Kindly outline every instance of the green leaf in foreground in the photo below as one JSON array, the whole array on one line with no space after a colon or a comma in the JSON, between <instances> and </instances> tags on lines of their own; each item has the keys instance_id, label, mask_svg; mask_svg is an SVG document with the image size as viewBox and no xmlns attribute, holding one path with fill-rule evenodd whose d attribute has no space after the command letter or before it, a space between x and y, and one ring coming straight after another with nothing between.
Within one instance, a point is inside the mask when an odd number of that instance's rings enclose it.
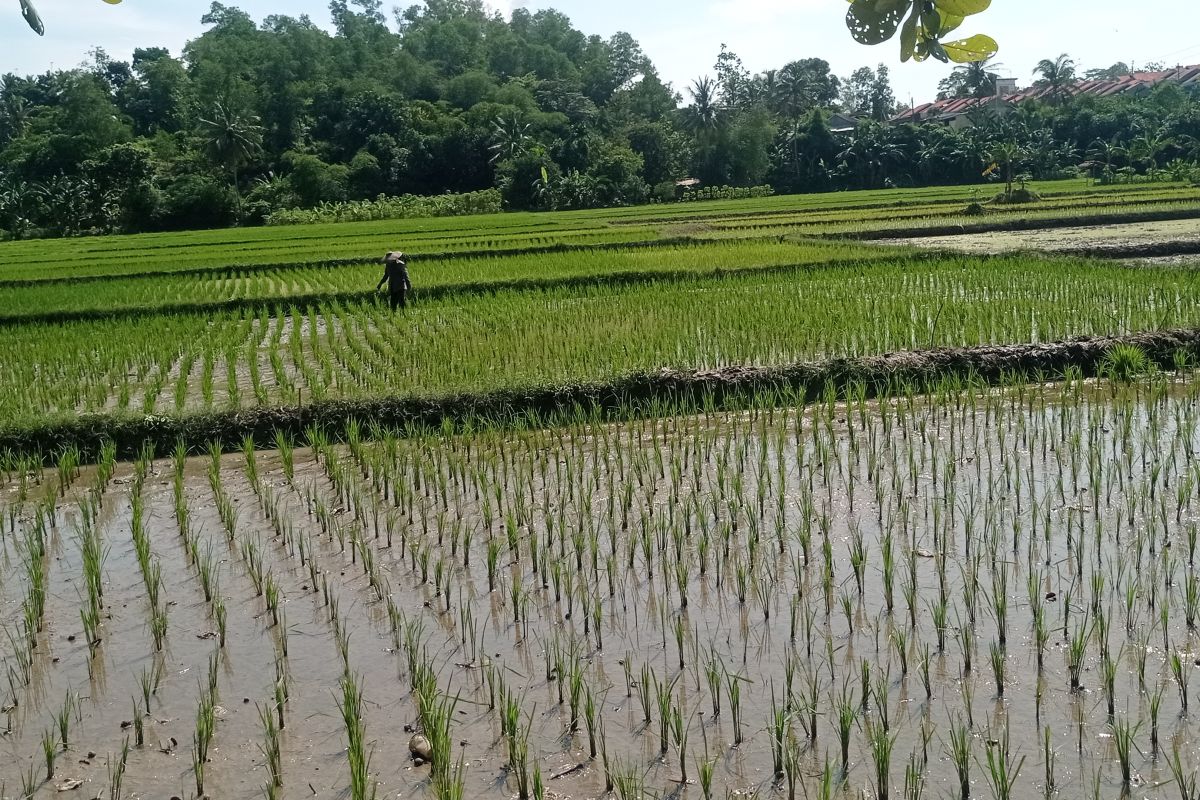
<instances>
[{"instance_id":1,"label":"green leaf in foreground","mask_svg":"<svg viewBox=\"0 0 1200 800\"><path fill-rule=\"evenodd\" d=\"M963 17L985 11L990 6L991 0L934 0L934 4L939 11L946 14Z\"/></svg>"},{"instance_id":2,"label":"green leaf in foreground","mask_svg":"<svg viewBox=\"0 0 1200 800\"><path fill-rule=\"evenodd\" d=\"M878 44L888 40L895 34L905 13L912 4L907 0L852 0L851 7L847 13L846 22L853 38L860 43L870 45Z\"/></svg>"},{"instance_id":3,"label":"green leaf in foreground","mask_svg":"<svg viewBox=\"0 0 1200 800\"><path fill-rule=\"evenodd\" d=\"M998 45L994 39L984 34L977 34L968 38L942 43L942 47L949 59L956 63L962 63L982 61L998 52Z\"/></svg>"},{"instance_id":4,"label":"green leaf in foreground","mask_svg":"<svg viewBox=\"0 0 1200 800\"><path fill-rule=\"evenodd\" d=\"M968 16L982 12L990 6L990 0L850 0L850 8L847 13L846 23L852 37L860 43L870 45L879 44L892 38L900 31L901 62L913 59L921 61L931 57L941 61L968 62L982 61L996 53L999 45L991 37L981 34L945 43L942 37L957 29Z\"/></svg>"},{"instance_id":5,"label":"green leaf in foreground","mask_svg":"<svg viewBox=\"0 0 1200 800\"><path fill-rule=\"evenodd\" d=\"M38 14L30 0L20 0L22 15L31 29L32 29L39 35L44 35L44 26Z\"/></svg>"}]
</instances>

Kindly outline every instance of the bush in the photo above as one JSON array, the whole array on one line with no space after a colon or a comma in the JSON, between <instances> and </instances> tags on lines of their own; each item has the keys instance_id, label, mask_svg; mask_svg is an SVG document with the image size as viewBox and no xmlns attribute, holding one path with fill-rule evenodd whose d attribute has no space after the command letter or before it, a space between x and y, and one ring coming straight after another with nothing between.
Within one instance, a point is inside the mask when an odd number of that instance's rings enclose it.
<instances>
[{"instance_id":1,"label":"bush","mask_svg":"<svg viewBox=\"0 0 1200 800\"><path fill-rule=\"evenodd\" d=\"M203 175L186 175L173 182L164 192L164 212L159 224L166 229L187 229L228 227L237 221L237 198L231 187L211 177Z\"/></svg>"},{"instance_id":2,"label":"bush","mask_svg":"<svg viewBox=\"0 0 1200 800\"><path fill-rule=\"evenodd\" d=\"M681 200L685 202L717 200L732 200L768 197L774 195L774 188L768 185L749 187L711 186L693 190L686 190L683 194Z\"/></svg>"},{"instance_id":3,"label":"bush","mask_svg":"<svg viewBox=\"0 0 1200 800\"><path fill-rule=\"evenodd\" d=\"M1010 193L1006 192L1002 192L995 197L993 202L1000 204L1019 204L1032 203L1041 200L1040 195L1030 189L1022 187L1014 190Z\"/></svg>"},{"instance_id":4,"label":"bush","mask_svg":"<svg viewBox=\"0 0 1200 800\"><path fill-rule=\"evenodd\" d=\"M321 204L315 208L279 210L266 216L266 225L291 225L330 222L355 222L379 220L441 217L499 213L501 209L501 198L498 190L491 189L477 192L428 196L404 195L395 197L381 196L371 201L353 201Z\"/></svg>"}]
</instances>

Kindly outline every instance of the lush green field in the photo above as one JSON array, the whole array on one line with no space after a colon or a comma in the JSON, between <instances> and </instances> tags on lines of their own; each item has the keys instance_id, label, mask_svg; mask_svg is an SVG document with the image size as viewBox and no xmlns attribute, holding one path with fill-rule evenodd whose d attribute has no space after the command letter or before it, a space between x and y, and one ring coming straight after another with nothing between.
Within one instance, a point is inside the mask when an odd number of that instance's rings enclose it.
<instances>
[{"instance_id":1,"label":"lush green field","mask_svg":"<svg viewBox=\"0 0 1200 800\"><path fill-rule=\"evenodd\" d=\"M1007 207L989 205L985 217L961 217L968 203L989 198L995 188L955 187L839 193L653 206L551 214L509 214L490 216L208 231L0 244L0 283L184 271L220 270L240 266L284 268L296 265L378 260L385 251L402 248L419 259L464 253L481 254L561 247L607 246L691 237L766 237L792 233L831 235L892 227L935 227L945 224L1006 224L1012 217L1109 216L1149 211L1200 207L1200 189L1169 184L1124 187L1086 185L1079 180L1034 185L1044 195L1041 203Z\"/></svg>"},{"instance_id":2,"label":"lush green field","mask_svg":"<svg viewBox=\"0 0 1200 800\"><path fill-rule=\"evenodd\" d=\"M0 246L0 541L0 629L10 756L0 781L45 798L77 773L91 796L150 791L241 798L305 792L354 798L406 794L461 754L458 770L428 783L430 798L514 798L529 773L574 796L667 797L685 780L754 795L837 797L836 783L894 798L904 755L908 796L1006 779L1012 798L1132 784L1135 768L1157 787L1190 770L1196 753L1182 755L1200 592L1196 571L1200 294L1195 267L1017 254L965 255L862 241L953 228L977 230L1177 220L1159 230L1188 230L1200 191L1164 185L1121 190L1073 185L1042 187L1043 202L967 215L967 189L863 193L563 214L249 230ZM372 293L384 249L410 250L418 301L396 313ZM400 718L433 740L430 768L411 758ZM1113 734L1086 744L1083 729Z\"/></svg>"},{"instance_id":3,"label":"lush green field","mask_svg":"<svg viewBox=\"0 0 1200 800\"><path fill-rule=\"evenodd\" d=\"M13 324L2 330L8 354L0 383L0 414L14 422L86 411L172 412L260 405L288 405L336 397L426 395L601 380L643 369L785 364L796 361L940 346L1054 341L1065 337L1194 325L1200 316L1200 290L1191 271L1182 269L1146 271L1066 260L946 258L933 261L899 258L754 274L690 277L620 286L598 285L442 298L394 315L376 302L330 302L276 314L269 309L159 315L57 325Z\"/></svg>"},{"instance_id":4,"label":"lush green field","mask_svg":"<svg viewBox=\"0 0 1200 800\"><path fill-rule=\"evenodd\" d=\"M1198 293L1190 269L1140 271L1117 265L1026 256L998 258L925 255L854 241L855 236L951 226L1061 225L1200 214L1200 189L1178 186L1102 187L1066 182L1037 187L1044 200L1027 206L987 206L984 215L962 216L978 190L969 187L834 194L565 213L291 227L0 245L0 414L10 429L87 412L176 415L197 411L297 405L327 399L424 396L606 380L643 370L761 365L948 345L1045 342L1081 334L1108 334L1196 325ZM403 314L391 314L373 293L381 253L396 247L410 252L418 302Z\"/></svg>"}]
</instances>

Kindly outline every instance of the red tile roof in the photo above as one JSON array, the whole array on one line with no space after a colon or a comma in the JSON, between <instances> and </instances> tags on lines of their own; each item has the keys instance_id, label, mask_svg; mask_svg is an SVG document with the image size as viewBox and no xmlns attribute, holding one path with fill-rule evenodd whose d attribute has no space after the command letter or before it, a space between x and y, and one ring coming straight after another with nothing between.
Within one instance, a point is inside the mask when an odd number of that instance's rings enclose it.
<instances>
[{"instance_id":1,"label":"red tile roof","mask_svg":"<svg viewBox=\"0 0 1200 800\"><path fill-rule=\"evenodd\" d=\"M1105 97L1147 89L1163 82L1200 87L1200 64L1159 71L1140 71L1113 79L1089 80L1077 81L1065 90L1073 95L1084 94ZM932 121L948 119L985 106L996 100L996 95L982 98L952 98L919 105L892 118L892 122ZM1004 102L1017 103L1032 99L1045 98L1051 93L1049 87L1036 85L1001 97Z\"/></svg>"}]
</instances>

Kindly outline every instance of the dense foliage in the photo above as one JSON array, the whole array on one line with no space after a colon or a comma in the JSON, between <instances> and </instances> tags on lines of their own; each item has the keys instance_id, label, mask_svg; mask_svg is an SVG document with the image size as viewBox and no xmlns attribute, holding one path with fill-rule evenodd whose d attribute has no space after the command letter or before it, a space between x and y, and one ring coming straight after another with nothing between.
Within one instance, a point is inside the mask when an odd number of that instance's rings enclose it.
<instances>
[{"instance_id":1,"label":"dense foliage","mask_svg":"<svg viewBox=\"0 0 1200 800\"><path fill-rule=\"evenodd\" d=\"M1200 155L1200 104L1179 87L1162 87L1147 98L1055 98L1055 102L1025 105L1005 117L982 116L967 128L885 125L896 106L886 66L863 68L840 80L820 58L802 58L761 74L751 74L736 55L722 47L711 77L699 77L682 93L662 81L636 41L621 32L608 39L586 36L559 12L516 10L508 22L475 0L432 0L385 18L380 0L332 0L332 33L303 17L272 15L259 23L238 9L214 2L202 21L209 27L177 57L158 47L137 48L128 64L96 51L84 67L29 77L6 75L0 83L0 236L17 238L260 224L270 219L371 219L416 208L404 195L468 195L465 200L435 200L430 208L468 208L481 191L497 190L506 210L591 208L683 199L680 178L695 177L706 187L768 187L778 193L980 182L988 165L1002 159L1000 175L1051 178L1072 172L1089 159L1114 178L1156 172L1175 162L1174 175ZM857 119L857 128L830 130L833 110Z\"/></svg>"}]
</instances>

